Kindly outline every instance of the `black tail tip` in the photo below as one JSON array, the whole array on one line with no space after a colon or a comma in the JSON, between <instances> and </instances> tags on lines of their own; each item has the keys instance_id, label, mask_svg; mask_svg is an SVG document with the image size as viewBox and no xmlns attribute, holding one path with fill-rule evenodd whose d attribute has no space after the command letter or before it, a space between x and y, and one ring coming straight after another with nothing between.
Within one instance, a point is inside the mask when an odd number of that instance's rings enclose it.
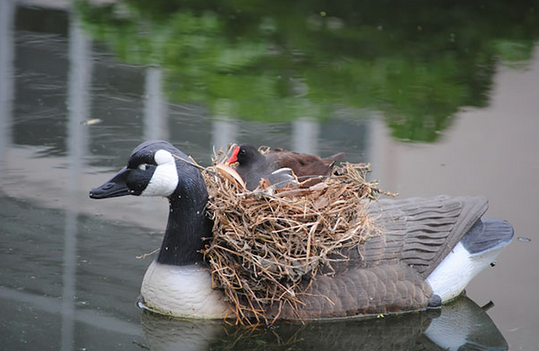
<instances>
[{"instance_id":1,"label":"black tail tip","mask_svg":"<svg viewBox=\"0 0 539 351\"><path fill-rule=\"evenodd\" d=\"M483 217L474 224L474 225L463 238L462 243L469 252L473 254L485 251L501 245L507 245L512 239L514 235L514 229L507 221L494 218Z\"/></svg>"},{"instance_id":2,"label":"black tail tip","mask_svg":"<svg viewBox=\"0 0 539 351\"><path fill-rule=\"evenodd\" d=\"M428 307L429 309L433 309L440 308L442 305L442 299L439 295L435 294L433 294L429 299Z\"/></svg>"}]
</instances>

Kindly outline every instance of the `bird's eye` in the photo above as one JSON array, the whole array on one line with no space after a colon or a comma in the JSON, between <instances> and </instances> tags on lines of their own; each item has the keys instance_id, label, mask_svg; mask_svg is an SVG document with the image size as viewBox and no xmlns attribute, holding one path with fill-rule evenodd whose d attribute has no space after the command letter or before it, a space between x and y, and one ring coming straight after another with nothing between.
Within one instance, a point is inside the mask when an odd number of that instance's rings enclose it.
<instances>
[{"instance_id":1,"label":"bird's eye","mask_svg":"<svg viewBox=\"0 0 539 351\"><path fill-rule=\"evenodd\" d=\"M146 163L142 163L144 164L140 164L137 168L140 170L144 170L143 171L147 170L150 166L150 165Z\"/></svg>"}]
</instances>

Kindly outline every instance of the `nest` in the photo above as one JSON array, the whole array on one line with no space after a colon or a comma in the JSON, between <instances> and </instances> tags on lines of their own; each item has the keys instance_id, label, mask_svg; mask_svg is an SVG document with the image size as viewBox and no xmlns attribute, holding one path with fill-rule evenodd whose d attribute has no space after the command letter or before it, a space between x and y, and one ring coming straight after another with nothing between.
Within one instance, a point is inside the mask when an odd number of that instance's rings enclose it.
<instances>
[{"instance_id":1,"label":"nest","mask_svg":"<svg viewBox=\"0 0 539 351\"><path fill-rule=\"evenodd\" d=\"M275 189L263 180L260 187L254 191L246 190L236 172L221 164L227 155L219 153L212 167L203 170L209 193L208 212L214 223L213 238L202 252L211 268L213 288L222 289L233 309L239 323L271 323L277 319L282 308L288 305L295 311L302 305L301 296L306 295L313 277L320 273L321 268L331 266L332 261L348 259L340 254L342 250L359 244L369 236L382 234L374 226L366 211L367 199L375 199L380 192L375 183L369 183L364 178L370 166L363 164L344 163L335 168L334 174L315 185L306 187ZM272 321L267 320L267 312L270 308L277 313Z\"/></svg>"}]
</instances>

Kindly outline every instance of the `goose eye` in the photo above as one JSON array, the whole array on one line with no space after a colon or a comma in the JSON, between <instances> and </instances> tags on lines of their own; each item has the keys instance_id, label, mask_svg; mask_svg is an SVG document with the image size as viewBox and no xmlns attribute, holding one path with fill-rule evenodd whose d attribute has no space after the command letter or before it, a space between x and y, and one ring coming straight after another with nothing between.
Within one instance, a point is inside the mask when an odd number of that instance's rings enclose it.
<instances>
[{"instance_id":1,"label":"goose eye","mask_svg":"<svg viewBox=\"0 0 539 351\"><path fill-rule=\"evenodd\" d=\"M142 163L144 164L140 164L137 168L140 170L144 170L143 171L147 170L150 166L150 165L146 163Z\"/></svg>"}]
</instances>

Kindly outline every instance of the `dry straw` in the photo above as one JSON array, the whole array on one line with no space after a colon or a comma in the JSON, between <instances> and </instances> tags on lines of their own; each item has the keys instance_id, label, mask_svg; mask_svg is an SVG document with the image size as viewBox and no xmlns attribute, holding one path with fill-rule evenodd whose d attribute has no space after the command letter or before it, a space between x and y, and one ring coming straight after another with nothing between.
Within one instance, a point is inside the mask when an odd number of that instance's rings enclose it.
<instances>
[{"instance_id":1,"label":"dry straw","mask_svg":"<svg viewBox=\"0 0 539 351\"><path fill-rule=\"evenodd\" d=\"M215 157L214 166L203 170L209 193L208 212L214 222L213 237L204 250L205 257L211 268L213 287L223 291L232 307L238 322L248 324L271 323L277 318L282 308L289 307L295 312L302 305L301 296L307 294L312 279L322 267L331 267L331 261L347 259L338 253L343 249L357 245L371 235L379 235L366 211L367 199L375 199L380 192L376 184L367 182L364 177L370 166L363 164L344 163L336 169L333 175L308 188L288 188L277 190L263 182L260 188L254 191L247 191L231 174L236 173L221 164L228 154L220 151ZM267 312L270 308L277 312L270 322L267 318Z\"/></svg>"}]
</instances>

